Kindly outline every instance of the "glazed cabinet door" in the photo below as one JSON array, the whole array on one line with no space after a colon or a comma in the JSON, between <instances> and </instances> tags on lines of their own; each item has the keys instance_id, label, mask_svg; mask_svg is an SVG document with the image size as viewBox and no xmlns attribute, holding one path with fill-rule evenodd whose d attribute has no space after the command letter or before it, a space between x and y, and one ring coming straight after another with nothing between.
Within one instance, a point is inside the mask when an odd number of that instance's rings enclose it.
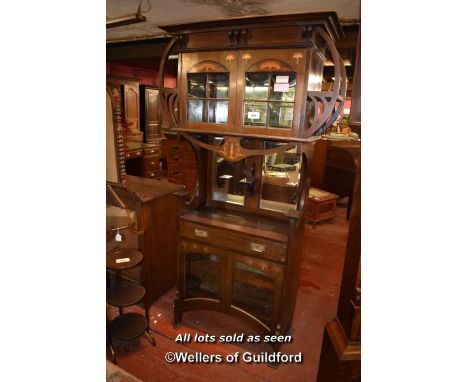
<instances>
[{"instance_id":1,"label":"glazed cabinet door","mask_svg":"<svg viewBox=\"0 0 468 382\"><path fill-rule=\"evenodd\" d=\"M179 266L182 272L179 271L179 276L184 275L179 282L179 287L182 291L183 300L199 299L216 303L223 303L225 292L225 266L226 258L222 251L212 247L184 240L181 244L181 251L179 259ZM205 234L204 230L198 229L197 234L201 235ZM183 287L181 288L181 282L183 282Z\"/></svg>"},{"instance_id":2,"label":"glazed cabinet door","mask_svg":"<svg viewBox=\"0 0 468 382\"><path fill-rule=\"evenodd\" d=\"M233 129L236 106L236 64L237 52L226 51L220 52L187 53L183 55L179 81L180 85L181 103L180 115L182 128L193 129L210 132L218 131L228 131Z\"/></svg>"},{"instance_id":3,"label":"glazed cabinet door","mask_svg":"<svg viewBox=\"0 0 468 382\"><path fill-rule=\"evenodd\" d=\"M283 270L284 266L267 260L263 260L244 255L232 255L230 264L231 276L231 290L229 298L231 308L245 312L250 315L254 316L268 326L278 321L281 292L283 283Z\"/></svg>"},{"instance_id":4,"label":"glazed cabinet door","mask_svg":"<svg viewBox=\"0 0 468 382\"><path fill-rule=\"evenodd\" d=\"M237 92L236 126L237 132L247 135L252 134L285 137L293 137L300 136L300 127L304 118L302 105L306 98L306 90L304 83L308 53L305 49L272 49L270 50L247 50L239 52Z\"/></svg>"}]
</instances>

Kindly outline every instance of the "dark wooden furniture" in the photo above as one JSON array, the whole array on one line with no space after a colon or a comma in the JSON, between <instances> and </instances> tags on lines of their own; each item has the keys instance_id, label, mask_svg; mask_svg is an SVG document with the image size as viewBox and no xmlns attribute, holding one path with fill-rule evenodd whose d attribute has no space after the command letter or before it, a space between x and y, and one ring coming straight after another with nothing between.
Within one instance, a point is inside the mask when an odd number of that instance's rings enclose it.
<instances>
[{"instance_id":1,"label":"dark wooden furniture","mask_svg":"<svg viewBox=\"0 0 468 382\"><path fill-rule=\"evenodd\" d=\"M143 232L138 238L138 250L144 254L142 265L142 285L147 289L143 300L146 312L148 310L152 302L174 286L176 282L177 224L181 206L181 199L176 193L183 190L183 186L160 181L127 175L127 187L112 185L112 191L107 189L107 204L122 207L122 203L127 209L135 212L136 218L136 229ZM108 218L108 224L113 224Z\"/></svg>"},{"instance_id":2,"label":"dark wooden furniture","mask_svg":"<svg viewBox=\"0 0 468 382\"><path fill-rule=\"evenodd\" d=\"M148 317L149 309L153 301L174 286L176 277L177 229L177 217L182 206L181 200L177 193L183 190L183 186L128 175L125 170L125 159L134 156L138 160L141 153L129 151L125 144L123 135L121 98L122 90L119 84L108 82L106 87L106 201L108 208L106 212L106 233L108 238L110 232L115 232L116 247L107 252L107 270L114 273L114 283L108 277L107 288L107 304L119 307L119 316L111 320L107 316L107 338L114 363L115 355L112 345L112 339L131 340L141 336L146 330L155 346L155 342L149 330ZM140 302L144 301L145 315L134 313L123 313L123 308ZM159 158L156 147L148 145L139 148L143 153L143 159ZM124 240L120 233L120 229L127 229L135 235L133 242ZM140 265L140 274L136 276L121 274L132 269ZM117 210L117 214L111 213L111 209ZM139 280L143 286L137 284L135 278ZM127 219L121 217L122 212ZM122 218L125 223L122 227Z\"/></svg>"},{"instance_id":3,"label":"dark wooden furniture","mask_svg":"<svg viewBox=\"0 0 468 382\"><path fill-rule=\"evenodd\" d=\"M348 239L340 290L340 295L336 317L325 326L317 382L349 382L361 380L361 170L361 162L360 151L354 155L355 170L355 179L353 191L353 202L350 215ZM360 61L360 31L354 80L351 120L360 125L361 120Z\"/></svg>"},{"instance_id":4,"label":"dark wooden furniture","mask_svg":"<svg viewBox=\"0 0 468 382\"><path fill-rule=\"evenodd\" d=\"M262 334L285 335L291 328L298 283L297 277L305 219L303 210L308 188L308 165L315 142L341 111L346 90L344 65L332 42L343 34L335 12L318 13L247 18L160 27L174 36L164 54L160 69L160 81L164 84L164 67L171 50L179 55L178 90L160 89L161 108L168 127L197 149L198 180L189 210L180 217L180 224L177 291L174 303L174 320L176 327L182 319L183 312L196 309L213 309L235 316ZM335 64L335 85L330 92L321 92L323 64L327 51ZM289 184L279 196L271 188L286 186L281 181L285 174ZM179 156L177 147L167 156ZM276 351L281 344L275 343L273 347Z\"/></svg>"},{"instance_id":5,"label":"dark wooden furniture","mask_svg":"<svg viewBox=\"0 0 468 382\"><path fill-rule=\"evenodd\" d=\"M340 291L337 314L335 318L326 325L323 338L317 382L343 382L360 381L361 369L361 287L360 279L361 257L361 207L360 154L356 159L356 179L354 193L355 195L350 218L348 239Z\"/></svg>"},{"instance_id":6,"label":"dark wooden furniture","mask_svg":"<svg viewBox=\"0 0 468 382\"><path fill-rule=\"evenodd\" d=\"M336 202L339 196L313 187L309 188L308 198L305 211L308 220L313 223L317 223L326 220L332 219L335 215L336 206Z\"/></svg>"},{"instance_id":7,"label":"dark wooden furniture","mask_svg":"<svg viewBox=\"0 0 468 382\"><path fill-rule=\"evenodd\" d=\"M187 198L189 201L197 187L199 176L199 170L197 164L197 157L198 153L188 141L181 138L175 134L166 133L164 138L161 141L161 157L165 167L167 180L173 183L185 185L187 193Z\"/></svg>"},{"instance_id":8,"label":"dark wooden furniture","mask_svg":"<svg viewBox=\"0 0 468 382\"><path fill-rule=\"evenodd\" d=\"M131 142L126 142L125 147L125 165L127 174L137 176L154 179L160 179L161 176L160 165L161 154L160 139L156 139L153 143L149 144L145 143Z\"/></svg>"},{"instance_id":9,"label":"dark wooden furniture","mask_svg":"<svg viewBox=\"0 0 468 382\"><path fill-rule=\"evenodd\" d=\"M144 85L140 85L140 119L145 138L145 142L150 143L157 143L157 142L161 136L161 115L159 105L159 90L156 88Z\"/></svg>"},{"instance_id":10,"label":"dark wooden furniture","mask_svg":"<svg viewBox=\"0 0 468 382\"><path fill-rule=\"evenodd\" d=\"M106 299L108 304L119 308L119 315L111 320L108 325L108 342L113 362L116 363L116 358L112 343L112 339L127 341L133 340L141 336L146 332L150 338L153 346L157 345L149 329L148 317L137 313L132 312L124 313L123 308L139 303L144 298L145 292L145 288L137 283L123 279L121 276L121 271L138 267L141 269L141 265L143 258L143 254L136 249L116 247L106 254L106 266L108 270L114 271L116 276L107 289L107 297Z\"/></svg>"},{"instance_id":11,"label":"dark wooden furniture","mask_svg":"<svg viewBox=\"0 0 468 382\"><path fill-rule=\"evenodd\" d=\"M327 150L323 184L323 189L336 194L340 197L349 197L348 202L347 219L349 219L353 201L355 178L355 157L360 154L360 143L342 142L330 142Z\"/></svg>"},{"instance_id":12,"label":"dark wooden furniture","mask_svg":"<svg viewBox=\"0 0 468 382\"><path fill-rule=\"evenodd\" d=\"M296 243L292 243L291 231L296 231L295 218L291 222L278 220L247 214L233 212L207 206L181 215L180 228L180 252L178 268L183 276L178 279L178 291L175 302L175 324L181 321L183 312L194 309L214 309L239 318L264 335L277 332L282 333L288 332L295 302L296 280L288 274L289 262L294 261L294 252L300 243L301 237L295 237ZM283 296L289 297L286 301Z\"/></svg>"},{"instance_id":13,"label":"dark wooden furniture","mask_svg":"<svg viewBox=\"0 0 468 382\"><path fill-rule=\"evenodd\" d=\"M124 126L128 129L127 133L133 132L138 134L141 130L140 125L140 96L139 83L135 80L129 78L111 77L107 77L107 83L114 87L118 87L120 91L121 96L122 119Z\"/></svg>"}]
</instances>

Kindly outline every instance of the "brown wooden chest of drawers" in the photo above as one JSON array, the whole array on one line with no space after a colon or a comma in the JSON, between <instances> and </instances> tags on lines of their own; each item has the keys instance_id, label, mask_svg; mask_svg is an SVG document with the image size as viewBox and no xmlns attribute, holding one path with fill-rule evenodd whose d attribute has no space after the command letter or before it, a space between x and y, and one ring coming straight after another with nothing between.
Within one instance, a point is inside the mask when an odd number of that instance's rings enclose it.
<instances>
[{"instance_id":1,"label":"brown wooden chest of drawers","mask_svg":"<svg viewBox=\"0 0 468 382\"><path fill-rule=\"evenodd\" d=\"M150 145L146 144L141 144L142 147L127 149L125 153L126 165L126 170L127 174L147 178L158 179L161 177L160 164L161 153L160 140Z\"/></svg>"},{"instance_id":2,"label":"brown wooden chest of drawers","mask_svg":"<svg viewBox=\"0 0 468 382\"><path fill-rule=\"evenodd\" d=\"M179 141L174 137L168 134L165 139L162 140L162 159L166 162L167 170L167 175L168 181L178 184L182 184L186 186L186 190L191 194L195 189L198 177L196 155L190 143L184 140Z\"/></svg>"}]
</instances>

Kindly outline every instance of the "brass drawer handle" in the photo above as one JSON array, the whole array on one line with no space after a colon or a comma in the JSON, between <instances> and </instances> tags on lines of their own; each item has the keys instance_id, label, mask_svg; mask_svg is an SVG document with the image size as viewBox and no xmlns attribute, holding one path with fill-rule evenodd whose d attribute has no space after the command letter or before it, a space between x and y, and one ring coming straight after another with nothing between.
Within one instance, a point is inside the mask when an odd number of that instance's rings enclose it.
<instances>
[{"instance_id":1,"label":"brass drawer handle","mask_svg":"<svg viewBox=\"0 0 468 382\"><path fill-rule=\"evenodd\" d=\"M154 150L151 150L150 152L151 154L154 153Z\"/></svg>"},{"instance_id":2,"label":"brass drawer handle","mask_svg":"<svg viewBox=\"0 0 468 382\"><path fill-rule=\"evenodd\" d=\"M127 159L129 156L130 158L130 154L126 154Z\"/></svg>"},{"instance_id":3,"label":"brass drawer handle","mask_svg":"<svg viewBox=\"0 0 468 382\"><path fill-rule=\"evenodd\" d=\"M141 152L139 150L136 154L137 156L141 155Z\"/></svg>"},{"instance_id":4,"label":"brass drawer handle","mask_svg":"<svg viewBox=\"0 0 468 382\"><path fill-rule=\"evenodd\" d=\"M208 237L208 232L203 230L197 229L195 227L194 232L194 234L195 236L204 238Z\"/></svg>"},{"instance_id":5,"label":"brass drawer handle","mask_svg":"<svg viewBox=\"0 0 468 382\"><path fill-rule=\"evenodd\" d=\"M262 244L251 242L250 244L250 248L252 251L259 252L264 252L266 248L266 246Z\"/></svg>"},{"instance_id":6,"label":"brass drawer handle","mask_svg":"<svg viewBox=\"0 0 468 382\"><path fill-rule=\"evenodd\" d=\"M149 163L152 165L154 165L156 163L153 161Z\"/></svg>"}]
</instances>

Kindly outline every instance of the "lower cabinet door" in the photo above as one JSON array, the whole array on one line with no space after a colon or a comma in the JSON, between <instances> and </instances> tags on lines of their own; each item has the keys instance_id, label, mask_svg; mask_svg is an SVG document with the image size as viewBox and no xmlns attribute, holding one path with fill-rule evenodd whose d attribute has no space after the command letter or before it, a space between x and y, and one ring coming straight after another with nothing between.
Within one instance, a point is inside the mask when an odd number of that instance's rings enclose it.
<instances>
[{"instance_id":1,"label":"lower cabinet door","mask_svg":"<svg viewBox=\"0 0 468 382\"><path fill-rule=\"evenodd\" d=\"M184 300L189 300L194 298L215 300L219 302L222 310L227 313L244 314L255 317L269 327L278 320L280 302L283 284L283 276L284 266L280 264L267 260L256 258L240 252L232 251L183 239L182 244L181 268L185 274L181 276L184 281L183 296Z\"/></svg>"},{"instance_id":2,"label":"lower cabinet door","mask_svg":"<svg viewBox=\"0 0 468 382\"><path fill-rule=\"evenodd\" d=\"M185 299L194 298L208 298L220 301L223 299L222 293L224 289L223 281L224 282L223 257L220 253L213 249L207 251L208 247L194 244L184 245L184 251L183 255L184 263L185 285Z\"/></svg>"},{"instance_id":3,"label":"lower cabinet door","mask_svg":"<svg viewBox=\"0 0 468 382\"><path fill-rule=\"evenodd\" d=\"M261 260L245 255L234 255L231 259L231 268L232 272L231 279L231 293L230 300L231 306L242 310L254 316L268 325L277 318L283 279L283 266L270 261Z\"/></svg>"}]
</instances>

